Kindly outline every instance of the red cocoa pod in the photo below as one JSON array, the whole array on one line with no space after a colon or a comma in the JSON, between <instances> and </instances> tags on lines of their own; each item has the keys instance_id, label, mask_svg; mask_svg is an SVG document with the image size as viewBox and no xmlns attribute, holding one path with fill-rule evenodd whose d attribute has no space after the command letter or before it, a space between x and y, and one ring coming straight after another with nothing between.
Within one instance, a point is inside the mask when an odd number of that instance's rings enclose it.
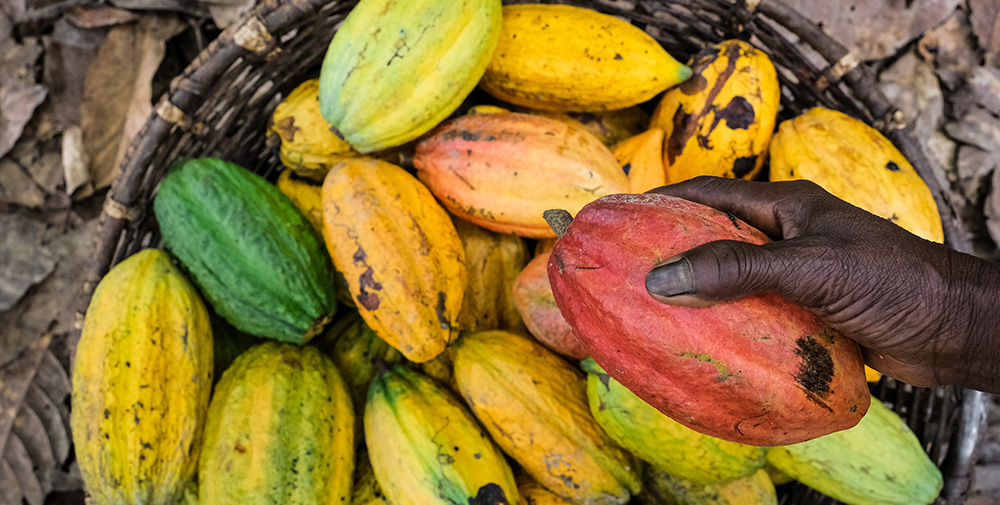
<instances>
[{"instance_id":1,"label":"red cocoa pod","mask_svg":"<svg viewBox=\"0 0 1000 505\"><path fill-rule=\"evenodd\" d=\"M513 301L531 335L544 345L555 352L578 359L587 358L587 352L573 333L572 329L563 317L553 295L547 271L550 253L546 251L533 258L516 278L512 287Z\"/></svg>"},{"instance_id":2,"label":"red cocoa pod","mask_svg":"<svg viewBox=\"0 0 1000 505\"><path fill-rule=\"evenodd\" d=\"M466 115L445 123L418 144L413 161L419 178L452 214L495 232L512 233L531 238L556 237L542 217L543 211L556 207L566 209L573 213L600 196L629 191L629 180L611 152L595 136L581 127L553 119L527 114L502 112L498 113Z\"/></svg>"},{"instance_id":3,"label":"red cocoa pod","mask_svg":"<svg viewBox=\"0 0 1000 505\"><path fill-rule=\"evenodd\" d=\"M760 244L769 240L762 232L726 213L681 199L653 194L617 194L603 197L582 208L553 249L547 270L558 307L588 352L610 375L667 416L695 430L722 439L758 446L775 446L801 442L854 426L865 415L870 401L859 346L828 327L804 309L775 294L761 294L707 308L689 308L666 305L654 300L645 289L645 275L661 260L712 240L731 239Z\"/></svg>"}]
</instances>

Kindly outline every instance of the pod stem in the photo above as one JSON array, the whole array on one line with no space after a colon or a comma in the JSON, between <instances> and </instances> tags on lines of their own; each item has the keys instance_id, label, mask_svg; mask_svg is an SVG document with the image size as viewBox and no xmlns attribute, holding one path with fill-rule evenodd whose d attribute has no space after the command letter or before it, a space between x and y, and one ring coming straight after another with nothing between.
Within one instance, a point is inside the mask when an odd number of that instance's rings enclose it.
<instances>
[{"instance_id":1,"label":"pod stem","mask_svg":"<svg viewBox=\"0 0 1000 505\"><path fill-rule=\"evenodd\" d=\"M564 236L573 219L572 215L568 211L561 209L550 209L543 212L543 218L556 235L560 238Z\"/></svg>"}]
</instances>

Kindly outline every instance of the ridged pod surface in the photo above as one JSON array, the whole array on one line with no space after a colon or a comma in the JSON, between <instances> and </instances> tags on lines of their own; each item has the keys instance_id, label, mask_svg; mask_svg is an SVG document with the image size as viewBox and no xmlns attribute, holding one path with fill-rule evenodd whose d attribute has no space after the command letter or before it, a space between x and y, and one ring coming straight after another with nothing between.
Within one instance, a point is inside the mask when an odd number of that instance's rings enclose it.
<instances>
[{"instance_id":1,"label":"ridged pod surface","mask_svg":"<svg viewBox=\"0 0 1000 505\"><path fill-rule=\"evenodd\" d=\"M713 485L727 482L752 475L764 465L766 449L727 441L704 435L682 425L659 412L612 378L589 357L581 363L588 375L587 390L591 413L607 434L623 447L647 462L672 475L704 485Z\"/></svg>"},{"instance_id":2,"label":"ridged pod surface","mask_svg":"<svg viewBox=\"0 0 1000 505\"><path fill-rule=\"evenodd\" d=\"M444 124L418 145L413 162L419 177L450 212L459 217L490 230L536 238L555 237L542 217L544 210L557 207L575 212L594 199L609 193L628 192L628 180L610 151L595 137L581 128L557 120L521 113L492 113L463 116Z\"/></svg>"},{"instance_id":3,"label":"ridged pod surface","mask_svg":"<svg viewBox=\"0 0 1000 505\"><path fill-rule=\"evenodd\" d=\"M675 476L649 466L645 473L643 493L639 496L641 505L778 505L775 486L762 468L751 475L724 484L714 485L703 485Z\"/></svg>"},{"instance_id":4,"label":"ridged pod surface","mask_svg":"<svg viewBox=\"0 0 1000 505\"><path fill-rule=\"evenodd\" d=\"M780 98L780 89L775 68L765 53L742 41L730 40L706 48L693 57L690 64L694 74L690 79L665 93L654 113L651 125L660 127L665 131L664 160L669 184L703 175L709 175L751 179L761 170L775 125Z\"/></svg>"},{"instance_id":5,"label":"ridged pod surface","mask_svg":"<svg viewBox=\"0 0 1000 505\"><path fill-rule=\"evenodd\" d=\"M529 260L529 253L525 240L515 235L495 233L461 219L454 219L453 223L464 247L468 280L463 303L458 319L459 328L466 330L504 329L514 331L526 331L517 308L514 303L511 289L517 276Z\"/></svg>"},{"instance_id":6,"label":"ridged pod surface","mask_svg":"<svg viewBox=\"0 0 1000 505\"><path fill-rule=\"evenodd\" d=\"M456 397L424 375L398 365L380 374L372 383L365 410L364 423L369 456L375 476L388 500L396 505L518 504L518 496L513 474L503 455Z\"/></svg>"},{"instance_id":7,"label":"ridged pod surface","mask_svg":"<svg viewBox=\"0 0 1000 505\"><path fill-rule=\"evenodd\" d=\"M615 145L611 149L617 160L627 175L629 180L631 193L642 193L666 184L666 174L663 162L663 145L664 133L661 128L653 127L646 131L626 139Z\"/></svg>"},{"instance_id":8,"label":"ridged pod surface","mask_svg":"<svg viewBox=\"0 0 1000 505\"><path fill-rule=\"evenodd\" d=\"M305 217L279 189L261 177L234 164L213 158L178 161L162 181L154 201L154 211L165 244L191 274L195 282L216 311L236 328L252 335L301 344L318 334L337 310L333 268L319 236Z\"/></svg>"},{"instance_id":9,"label":"ridged pod surface","mask_svg":"<svg viewBox=\"0 0 1000 505\"><path fill-rule=\"evenodd\" d=\"M461 394L474 413L500 447L523 467L531 476L548 489L563 498L580 505L625 504L641 487L636 459L606 435L590 414L586 394L586 381L580 371L538 343L525 337L503 331L467 332L456 342L453 354L455 379Z\"/></svg>"},{"instance_id":10,"label":"ridged pod surface","mask_svg":"<svg viewBox=\"0 0 1000 505\"><path fill-rule=\"evenodd\" d=\"M605 145L610 147L628 138L643 132L649 126L650 116L642 107L634 106L621 109L583 113L539 110L517 107L515 111L547 117L576 125L591 133Z\"/></svg>"},{"instance_id":11,"label":"ridged pod surface","mask_svg":"<svg viewBox=\"0 0 1000 505\"><path fill-rule=\"evenodd\" d=\"M333 362L314 348L267 342L242 354L224 374L213 395L205 432L205 443L198 468L200 503L216 505L258 505L278 503L341 504L350 499L354 464L354 414L349 394Z\"/></svg>"},{"instance_id":12,"label":"ridged pod surface","mask_svg":"<svg viewBox=\"0 0 1000 505\"><path fill-rule=\"evenodd\" d=\"M501 100L535 109L584 112L621 109L644 102L662 91L687 79L691 74L690 69L676 60L654 39L639 28L615 17L585 8L566 5L523 4L503 6L503 24L497 49L480 84L483 89Z\"/></svg>"},{"instance_id":13,"label":"ridged pod surface","mask_svg":"<svg viewBox=\"0 0 1000 505\"><path fill-rule=\"evenodd\" d=\"M865 417L853 428L798 444L771 448L768 454L768 462L782 472L806 485L838 500L851 505L917 505L933 503L942 488L942 474L924 451L919 440L899 415L885 407L880 401L874 399Z\"/></svg>"},{"instance_id":14,"label":"ridged pod surface","mask_svg":"<svg viewBox=\"0 0 1000 505\"><path fill-rule=\"evenodd\" d=\"M363 154L403 144L426 132L449 116L475 87L491 59L500 34L502 8L500 0L361 0L351 11L332 39L323 62L319 82L319 99L323 117L333 125L350 145Z\"/></svg>"},{"instance_id":15,"label":"ridged pod surface","mask_svg":"<svg viewBox=\"0 0 1000 505\"><path fill-rule=\"evenodd\" d=\"M645 275L662 260L711 240L728 239L760 244L769 241L764 234L730 215L693 202L658 194L608 195L580 210L551 253L548 271L553 293L562 313L591 356L602 368L649 404L683 425L713 437L753 445L767 446L796 443L856 425L870 402L859 346L828 328L809 312L776 295L762 294L706 308L686 308L659 303L645 289Z\"/></svg>"},{"instance_id":16,"label":"ridged pod surface","mask_svg":"<svg viewBox=\"0 0 1000 505\"><path fill-rule=\"evenodd\" d=\"M890 221L925 239L941 243L944 237L938 209L930 190L912 166L893 144L877 130L844 113L820 107L816 107L793 119L782 122L771 144L770 178L774 181L805 179L813 181L837 197Z\"/></svg>"},{"instance_id":17,"label":"ridged pod surface","mask_svg":"<svg viewBox=\"0 0 1000 505\"><path fill-rule=\"evenodd\" d=\"M519 493L521 500L524 505L572 505L572 503L562 498L548 490L535 480L525 473L521 473L516 478Z\"/></svg>"},{"instance_id":18,"label":"ridged pod surface","mask_svg":"<svg viewBox=\"0 0 1000 505\"><path fill-rule=\"evenodd\" d=\"M517 277L512 289L514 301L529 332L540 342L552 350L566 356L581 359L587 356L587 352L574 334L572 329L563 317L553 295L547 272L550 250L541 253L531 260Z\"/></svg>"},{"instance_id":19,"label":"ridged pod surface","mask_svg":"<svg viewBox=\"0 0 1000 505\"><path fill-rule=\"evenodd\" d=\"M396 165L374 159L357 159L335 163L323 184L324 237L337 270L344 274L361 315L369 327L381 338L397 349L409 360L420 363L435 358L452 341L467 282L463 245L449 216L434 199L433 195L414 177Z\"/></svg>"},{"instance_id":20,"label":"ridged pod surface","mask_svg":"<svg viewBox=\"0 0 1000 505\"><path fill-rule=\"evenodd\" d=\"M195 288L170 261L166 252L148 248L133 255L112 268L98 284L89 305L74 360L71 427L76 456L87 491L97 505L172 505L181 497L188 481L195 474L212 383L213 369L212 331L208 313Z\"/></svg>"},{"instance_id":21,"label":"ridged pod surface","mask_svg":"<svg viewBox=\"0 0 1000 505\"><path fill-rule=\"evenodd\" d=\"M297 86L275 109L268 128L280 143L279 157L285 167L298 173L320 178L327 172L331 163L343 157L359 156L357 152L353 151L348 143L336 136L331 130L331 125L322 117L318 99L319 79L310 79ZM269 144L274 142L270 136Z\"/></svg>"}]
</instances>

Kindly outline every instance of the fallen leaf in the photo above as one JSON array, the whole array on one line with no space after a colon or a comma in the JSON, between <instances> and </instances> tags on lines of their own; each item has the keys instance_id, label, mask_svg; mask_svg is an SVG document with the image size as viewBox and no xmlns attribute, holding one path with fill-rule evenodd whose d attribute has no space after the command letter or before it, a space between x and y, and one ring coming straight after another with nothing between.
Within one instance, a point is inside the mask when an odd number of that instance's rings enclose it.
<instances>
[{"instance_id":1,"label":"fallen leaf","mask_svg":"<svg viewBox=\"0 0 1000 505\"><path fill-rule=\"evenodd\" d=\"M55 269L55 259L51 252L40 243L45 230L45 224L14 214L0 214L0 311L8 310L21 299L28 289L46 278Z\"/></svg>"},{"instance_id":2,"label":"fallen leaf","mask_svg":"<svg viewBox=\"0 0 1000 505\"><path fill-rule=\"evenodd\" d=\"M45 49L43 76L43 83L49 91L48 104L51 108L56 130L61 131L81 124L81 107L86 74L108 32L107 28L91 29L80 28L63 19L56 22L51 35L43 37Z\"/></svg>"},{"instance_id":3,"label":"fallen leaf","mask_svg":"<svg viewBox=\"0 0 1000 505\"><path fill-rule=\"evenodd\" d=\"M58 488L65 488L68 473L62 469L70 454L69 412L68 408L71 385L68 374L49 349L52 337L46 336L30 347L18 358L0 368L0 453L6 471L0 471L0 489L6 489L10 499L12 494L14 501L2 503L23 503L42 505L47 495Z\"/></svg>"},{"instance_id":4,"label":"fallen leaf","mask_svg":"<svg viewBox=\"0 0 1000 505\"><path fill-rule=\"evenodd\" d=\"M9 30L0 34L0 75L5 76L0 82L0 158L8 153L20 137L25 126L31 118L36 108L45 99L46 89L35 82L35 64L42 52L42 47L35 38L27 38L20 44L13 42Z\"/></svg>"},{"instance_id":5,"label":"fallen leaf","mask_svg":"<svg viewBox=\"0 0 1000 505\"><path fill-rule=\"evenodd\" d=\"M35 183L28 174L20 165L10 158L1 158L0 163L0 203L15 204L32 208L42 207L45 203L45 194Z\"/></svg>"},{"instance_id":6,"label":"fallen leaf","mask_svg":"<svg viewBox=\"0 0 1000 505\"><path fill-rule=\"evenodd\" d=\"M91 159L90 173L97 189L110 185L117 172L117 168L134 134L138 132L152 111L152 80L164 56L166 41L184 29L185 25L174 16L143 15L139 23L115 26L109 32L86 76L82 107L82 125L86 150Z\"/></svg>"},{"instance_id":7,"label":"fallen leaf","mask_svg":"<svg viewBox=\"0 0 1000 505\"><path fill-rule=\"evenodd\" d=\"M240 20L243 15L256 4L256 0L228 0L224 1L216 0L211 2L205 2L208 7L208 10L214 22L220 29L224 29Z\"/></svg>"},{"instance_id":8,"label":"fallen leaf","mask_svg":"<svg viewBox=\"0 0 1000 505\"><path fill-rule=\"evenodd\" d=\"M138 15L133 12L108 6L89 7L83 6L77 6L66 13L65 17L68 21L81 28L88 28L105 27L134 21L138 19Z\"/></svg>"},{"instance_id":9,"label":"fallen leaf","mask_svg":"<svg viewBox=\"0 0 1000 505\"><path fill-rule=\"evenodd\" d=\"M915 0L905 3L901 0L849 0L833 2L826 0L789 0L789 5L814 22L820 23L824 31L846 47L853 49L861 61L881 59L895 54L904 46L943 21L961 4L963 0Z\"/></svg>"},{"instance_id":10,"label":"fallen leaf","mask_svg":"<svg viewBox=\"0 0 1000 505\"><path fill-rule=\"evenodd\" d=\"M978 40L980 47L984 50L986 58L986 64L1000 68L1000 3L995 0L969 0L970 18L972 29Z\"/></svg>"},{"instance_id":11,"label":"fallen leaf","mask_svg":"<svg viewBox=\"0 0 1000 505\"><path fill-rule=\"evenodd\" d=\"M956 11L942 24L928 31L918 42L918 49L924 58L935 63L936 71L946 89L951 90L959 88L969 76L975 66L979 66L979 58L972 41L972 35L968 17L964 11Z\"/></svg>"},{"instance_id":12,"label":"fallen leaf","mask_svg":"<svg viewBox=\"0 0 1000 505\"><path fill-rule=\"evenodd\" d=\"M42 242L56 258L56 268L45 280L38 284L10 310L0 312L0 328L4 329L0 334L0 364L9 361L23 349L40 338L46 332L51 331L58 335L72 331L76 308L80 301L83 279L81 274L91 267L94 240L98 224L98 219L91 219L71 228L65 232L55 233L57 225L51 225L46 235L56 235L49 242ZM53 215L52 220L60 219Z\"/></svg>"},{"instance_id":13,"label":"fallen leaf","mask_svg":"<svg viewBox=\"0 0 1000 505\"><path fill-rule=\"evenodd\" d=\"M135 11L147 10L180 12L197 16L204 16L207 12L205 5L201 2L197 0L109 0L109 3L120 8Z\"/></svg>"},{"instance_id":14,"label":"fallen leaf","mask_svg":"<svg viewBox=\"0 0 1000 505\"><path fill-rule=\"evenodd\" d=\"M89 185L90 177L88 169L90 162L84 148L82 128L74 125L63 132L62 143L62 154L61 158L64 174L66 194L73 195L82 186L87 185L89 186L76 197L84 197L93 192Z\"/></svg>"}]
</instances>

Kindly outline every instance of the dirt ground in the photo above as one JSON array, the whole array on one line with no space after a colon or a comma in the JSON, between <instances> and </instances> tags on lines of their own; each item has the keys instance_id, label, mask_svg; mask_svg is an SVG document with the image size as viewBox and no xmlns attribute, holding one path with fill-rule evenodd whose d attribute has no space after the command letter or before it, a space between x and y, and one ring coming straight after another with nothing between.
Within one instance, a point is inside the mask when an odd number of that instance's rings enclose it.
<instances>
[{"instance_id":1,"label":"dirt ground","mask_svg":"<svg viewBox=\"0 0 1000 505\"><path fill-rule=\"evenodd\" d=\"M255 0L6 0L0 3L0 456L0 504L82 503L82 484L72 456L68 432L70 355L66 340L74 328L81 287L81 274L88 266L100 208L127 146L169 84L224 27L236 22ZM1000 0L785 0L846 46L877 74L881 90L900 107L936 168L935 175L958 211L964 233L974 241L976 255L1000 261L1000 171ZM978 448L975 484L968 505L1000 504L1000 407L994 402Z\"/></svg>"}]
</instances>

